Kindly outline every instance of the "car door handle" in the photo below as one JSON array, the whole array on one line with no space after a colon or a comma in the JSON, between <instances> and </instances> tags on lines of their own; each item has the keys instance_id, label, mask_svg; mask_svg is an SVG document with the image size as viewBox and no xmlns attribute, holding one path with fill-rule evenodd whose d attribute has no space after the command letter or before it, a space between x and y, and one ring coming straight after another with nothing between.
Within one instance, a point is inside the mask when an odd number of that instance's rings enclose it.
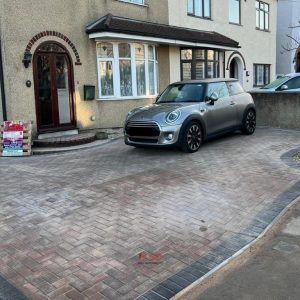
<instances>
[{"instance_id":1,"label":"car door handle","mask_svg":"<svg viewBox=\"0 0 300 300\"><path fill-rule=\"evenodd\" d=\"M232 106L236 104L234 101L231 101L230 104Z\"/></svg>"}]
</instances>

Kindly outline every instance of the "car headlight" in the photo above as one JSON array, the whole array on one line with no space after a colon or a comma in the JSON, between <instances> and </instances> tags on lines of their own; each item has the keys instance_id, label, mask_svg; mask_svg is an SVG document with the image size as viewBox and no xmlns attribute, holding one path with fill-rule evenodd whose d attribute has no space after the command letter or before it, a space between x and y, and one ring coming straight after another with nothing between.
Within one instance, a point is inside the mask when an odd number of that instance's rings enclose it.
<instances>
[{"instance_id":1,"label":"car headlight","mask_svg":"<svg viewBox=\"0 0 300 300\"><path fill-rule=\"evenodd\" d=\"M168 113L165 120L166 122L171 124L178 120L181 114L180 110L178 110Z\"/></svg>"}]
</instances>

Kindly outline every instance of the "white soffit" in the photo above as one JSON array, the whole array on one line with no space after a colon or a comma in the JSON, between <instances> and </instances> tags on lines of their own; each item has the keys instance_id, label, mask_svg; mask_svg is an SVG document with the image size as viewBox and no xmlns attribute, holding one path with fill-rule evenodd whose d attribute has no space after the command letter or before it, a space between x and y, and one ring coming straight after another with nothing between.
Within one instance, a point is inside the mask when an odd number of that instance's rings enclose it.
<instances>
[{"instance_id":1,"label":"white soffit","mask_svg":"<svg viewBox=\"0 0 300 300\"><path fill-rule=\"evenodd\" d=\"M237 48L232 47L228 47L221 45L212 44L200 43L189 42L183 41L179 39L173 40L175 39L168 39L152 37L143 36L126 34L121 33L107 32L102 32L98 33L93 33L89 34L89 38L92 39L100 40L107 39L113 39L118 40L116 39L135 41L141 41L162 44L181 46L200 47L204 48L219 49L231 51L235 51Z\"/></svg>"}]
</instances>

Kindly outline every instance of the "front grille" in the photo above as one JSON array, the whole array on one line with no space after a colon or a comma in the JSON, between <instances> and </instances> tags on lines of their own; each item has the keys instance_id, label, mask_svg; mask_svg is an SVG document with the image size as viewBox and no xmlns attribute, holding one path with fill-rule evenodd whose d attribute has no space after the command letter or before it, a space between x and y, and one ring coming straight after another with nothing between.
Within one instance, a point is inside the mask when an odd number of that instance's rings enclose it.
<instances>
[{"instance_id":1,"label":"front grille","mask_svg":"<svg viewBox=\"0 0 300 300\"><path fill-rule=\"evenodd\" d=\"M160 134L160 130L158 125L156 122L148 121L131 121L126 124L125 128L126 134L132 137L158 137Z\"/></svg>"}]
</instances>

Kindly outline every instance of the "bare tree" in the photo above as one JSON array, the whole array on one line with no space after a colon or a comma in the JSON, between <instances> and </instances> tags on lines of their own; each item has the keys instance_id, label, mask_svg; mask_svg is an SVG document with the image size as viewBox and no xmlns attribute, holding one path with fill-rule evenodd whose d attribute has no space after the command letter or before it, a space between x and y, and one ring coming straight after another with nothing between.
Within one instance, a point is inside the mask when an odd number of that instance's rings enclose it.
<instances>
[{"instance_id":1,"label":"bare tree","mask_svg":"<svg viewBox=\"0 0 300 300\"><path fill-rule=\"evenodd\" d=\"M290 34L286 34L286 36L289 40L285 45L281 45L281 46L284 51L282 51L279 53L283 54L285 50L287 52L288 52L299 49L300 43L300 39L299 35L295 36L294 34L294 36ZM287 27L291 29L300 28L300 25L296 25L294 26ZM299 22L300 24L300 21Z\"/></svg>"}]
</instances>

